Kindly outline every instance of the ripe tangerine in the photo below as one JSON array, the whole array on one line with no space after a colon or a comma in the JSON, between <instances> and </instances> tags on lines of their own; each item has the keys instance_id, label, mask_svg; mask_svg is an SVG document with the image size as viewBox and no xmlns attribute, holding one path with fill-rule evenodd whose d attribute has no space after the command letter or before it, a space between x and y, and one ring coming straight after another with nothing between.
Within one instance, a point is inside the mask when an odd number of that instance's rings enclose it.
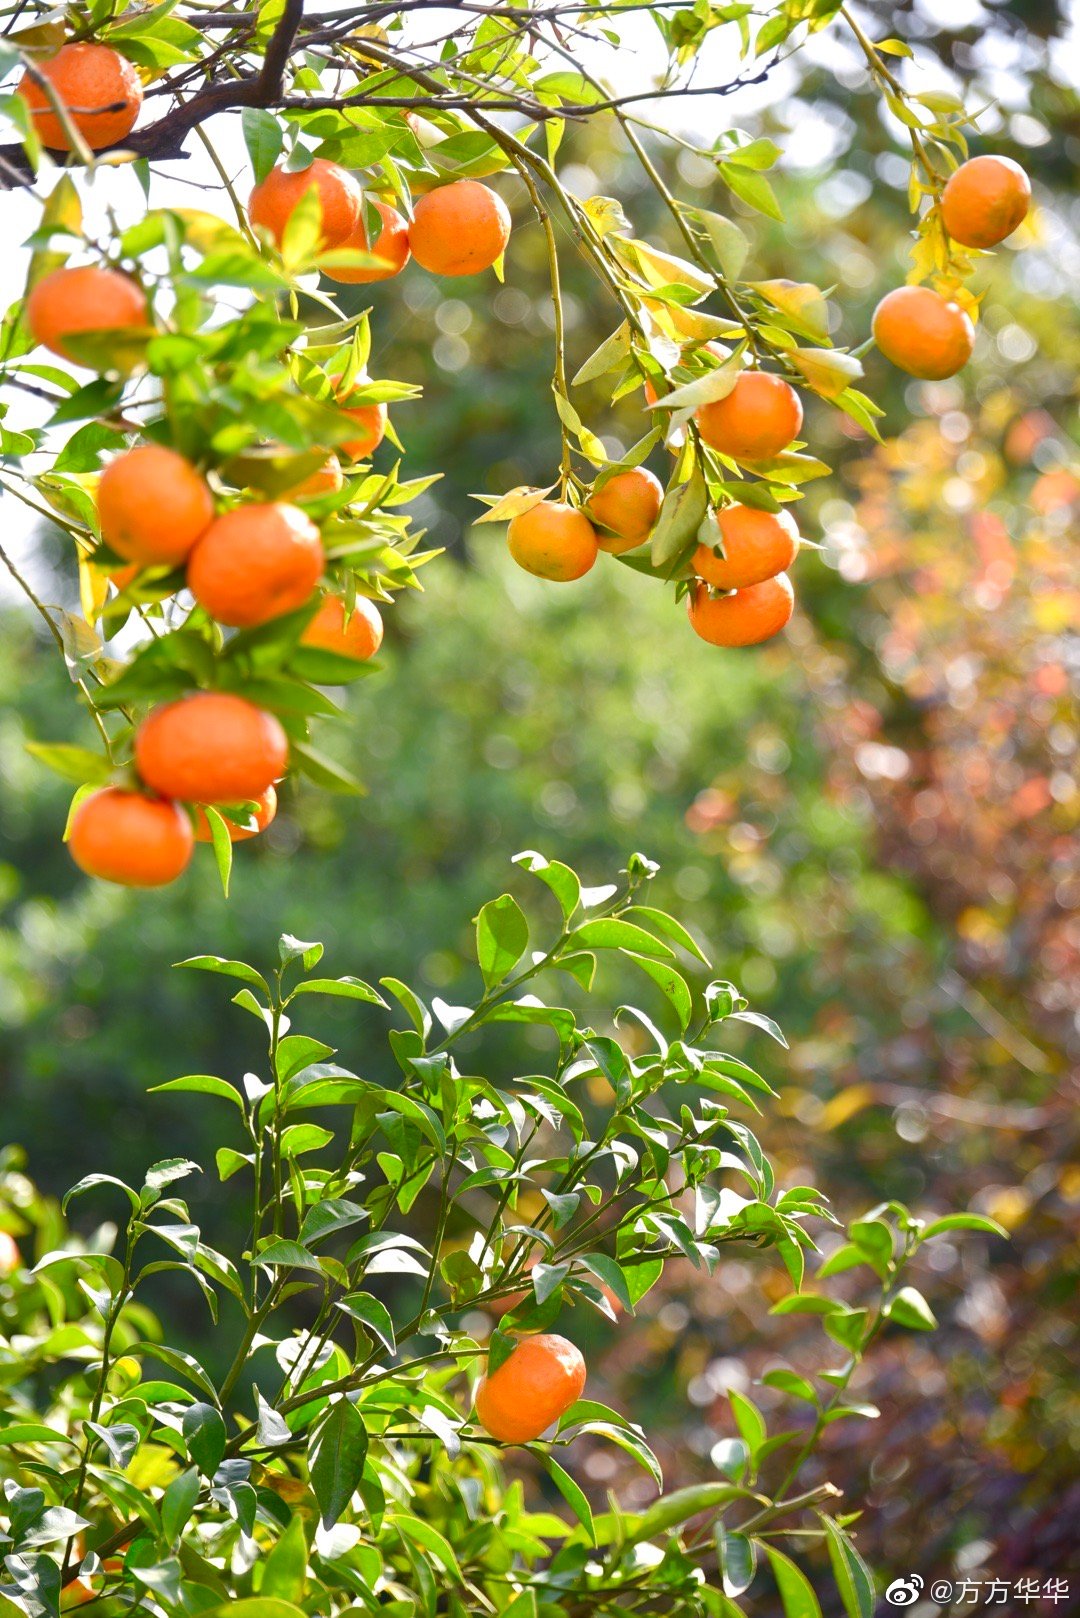
<instances>
[{"instance_id":1,"label":"ripe tangerine","mask_svg":"<svg viewBox=\"0 0 1080 1618\"><path fill-rule=\"evenodd\" d=\"M728 396L701 406L695 416L702 439L709 447L736 460L753 462L770 460L784 451L799 434L803 420L802 404L795 390L782 378L772 373L752 370L742 372Z\"/></svg>"},{"instance_id":2,"label":"ripe tangerine","mask_svg":"<svg viewBox=\"0 0 1080 1618\"><path fill-rule=\"evenodd\" d=\"M341 249L370 254L383 262L365 267L334 265L324 265L324 272L329 278L339 283L354 284L377 282L394 277L403 269L410 256L409 228L405 219L396 209L380 200L372 199L382 221L382 229L374 245L369 247L363 207L361 207L353 230L339 245Z\"/></svg>"},{"instance_id":3,"label":"ripe tangerine","mask_svg":"<svg viewBox=\"0 0 1080 1618\"><path fill-rule=\"evenodd\" d=\"M742 589L772 578L789 568L798 553L800 535L794 520L786 510L773 513L739 504L735 504L716 510L714 518L724 555L719 557L708 543L699 543L691 564L695 574L711 585L725 590Z\"/></svg>"},{"instance_id":4,"label":"ripe tangerine","mask_svg":"<svg viewBox=\"0 0 1080 1618\"><path fill-rule=\"evenodd\" d=\"M103 539L119 555L142 566L181 563L214 519L214 506L209 486L189 461L171 449L148 442L117 456L103 471L96 498Z\"/></svg>"},{"instance_id":5,"label":"ripe tangerine","mask_svg":"<svg viewBox=\"0 0 1080 1618\"><path fill-rule=\"evenodd\" d=\"M959 305L926 286L902 286L886 294L877 305L872 322L873 337L880 351L894 364L909 374L924 380L940 380L956 374L970 359L974 344L974 328L968 315Z\"/></svg>"},{"instance_id":6,"label":"ripe tangerine","mask_svg":"<svg viewBox=\"0 0 1080 1618\"><path fill-rule=\"evenodd\" d=\"M580 1399L586 1380L586 1366L580 1351L568 1340L556 1334L541 1334L520 1339L511 1353L492 1375L483 1377L476 1391L475 1405L477 1418L491 1436L506 1443L523 1443L537 1438Z\"/></svg>"},{"instance_id":7,"label":"ripe tangerine","mask_svg":"<svg viewBox=\"0 0 1080 1618\"><path fill-rule=\"evenodd\" d=\"M608 532L601 532L596 535L599 548L609 553L618 554L635 548L645 540L655 524L663 498L663 488L653 473L644 467L637 467L616 474L590 496L587 511L592 521Z\"/></svg>"},{"instance_id":8,"label":"ripe tangerine","mask_svg":"<svg viewBox=\"0 0 1080 1618\"><path fill-rule=\"evenodd\" d=\"M382 642L384 630L381 616L375 603L364 597L358 597L346 622L344 601L338 595L329 593L323 596L317 611L301 635L301 644L362 661L368 660L378 652Z\"/></svg>"},{"instance_id":9,"label":"ripe tangerine","mask_svg":"<svg viewBox=\"0 0 1080 1618\"><path fill-rule=\"evenodd\" d=\"M964 246L977 249L990 249L1006 239L1023 221L1030 207L1031 195L1030 180L1021 165L1006 157L985 154L966 161L952 174L943 191L941 202L942 219L950 238Z\"/></svg>"},{"instance_id":10,"label":"ripe tangerine","mask_svg":"<svg viewBox=\"0 0 1080 1618\"><path fill-rule=\"evenodd\" d=\"M202 804L235 804L255 801L284 774L288 760L288 739L277 717L237 694L221 692L197 692L154 708L138 729L135 742L135 765L142 780L161 795Z\"/></svg>"},{"instance_id":11,"label":"ripe tangerine","mask_svg":"<svg viewBox=\"0 0 1080 1618\"><path fill-rule=\"evenodd\" d=\"M268 231L280 249L291 216L303 197L313 188L317 193L321 210L321 244L331 248L341 246L352 233L361 214L363 193L357 181L339 165L324 159L315 158L307 168L290 172L278 164L254 188L249 198L248 213L251 224Z\"/></svg>"},{"instance_id":12,"label":"ripe tangerine","mask_svg":"<svg viewBox=\"0 0 1080 1618\"><path fill-rule=\"evenodd\" d=\"M187 584L201 606L218 622L234 627L253 627L298 608L310 599L324 567L324 556L319 529L302 510L284 502L241 505L215 519L194 548L188 561Z\"/></svg>"},{"instance_id":13,"label":"ripe tangerine","mask_svg":"<svg viewBox=\"0 0 1080 1618\"><path fill-rule=\"evenodd\" d=\"M72 124L93 151L121 143L136 123L143 100L143 85L133 64L109 46L85 42L64 44L52 58L40 64L38 71L48 81ZM69 136L43 88L26 72L17 86L17 93L31 110L34 126L45 147L57 151L72 150Z\"/></svg>"},{"instance_id":14,"label":"ripe tangerine","mask_svg":"<svg viewBox=\"0 0 1080 1618\"><path fill-rule=\"evenodd\" d=\"M166 885L181 875L191 859L194 839L190 818L178 803L111 786L94 793L80 802L71 822L68 844L72 859L86 874L123 885L148 888Z\"/></svg>"},{"instance_id":15,"label":"ripe tangerine","mask_svg":"<svg viewBox=\"0 0 1080 1618\"><path fill-rule=\"evenodd\" d=\"M580 578L592 568L598 555L598 539L592 524L583 512L564 502L544 500L514 517L509 523L507 537L510 553L519 566L538 577L559 582L568 582Z\"/></svg>"},{"instance_id":16,"label":"ripe tangerine","mask_svg":"<svg viewBox=\"0 0 1080 1618\"><path fill-rule=\"evenodd\" d=\"M727 647L743 647L757 644L775 636L790 620L794 605L794 594L787 574L781 573L773 577L726 595L712 596L705 582L699 582L687 600L691 626L700 637L712 644Z\"/></svg>"},{"instance_id":17,"label":"ripe tangerine","mask_svg":"<svg viewBox=\"0 0 1080 1618\"><path fill-rule=\"evenodd\" d=\"M35 341L65 359L84 364L65 347L65 339L73 335L149 325L149 312L145 293L131 277L111 269L96 266L60 267L48 273L35 283L27 298L25 310L27 324Z\"/></svg>"},{"instance_id":18,"label":"ripe tangerine","mask_svg":"<svg viewBox=\"0 0 1080 1618\"><path fill-rule=\"evenodd\" d=\"M496 262L505 249L511 232L511 218L504 202L492 189L476 180L463 179L438 187L418 200L409 230L409 242L412 253L418 263L432 273L452 277L464 276L484 270Z\"/></svg>"}]
</instances>

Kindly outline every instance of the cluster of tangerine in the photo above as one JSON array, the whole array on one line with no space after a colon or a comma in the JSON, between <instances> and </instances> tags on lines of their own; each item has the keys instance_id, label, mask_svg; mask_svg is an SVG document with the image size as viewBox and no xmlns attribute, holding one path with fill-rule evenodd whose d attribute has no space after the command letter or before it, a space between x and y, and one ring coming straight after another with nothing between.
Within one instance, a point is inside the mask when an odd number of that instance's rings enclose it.
<instances>
[{"instance_id":1,"label":"cluster of tangerine","mask_svg":"<svg viewBox=\"0 0 1080 1618\"><path fill-rule=\"evenodd\" d=\"M801 539L794 520L783 509L775 513L739 503L716 509L707 520L716 533L707 532L693 553L688 608L691 627L703 640L721 647L747 647L768 640L785 627L794 611L794 593L786 571L797 555ZM623 555L648 541L660 512L664 492L657 478L642 466L619 471L594 490L582 510L562 501L541 501L513 518L508 527L508 547L516 563L541 578L563 582L582 577L595 563L600 551ZM702 405L694 415L701 442L719 454L748 465L769 462L789 448L801 430L804 413L797 393L781 376L755 369L742 372L727 397ZM647 384L646 395L655 403L655 396Z\"/></svg>"},{"instance_id":2,"label":"cluster of tangerine","mask_svg":"<svg viewBox=\"0 0 1080 1618\"><path fill-rule=\"evenodd\" d=\"M350 659L369 660L380 647L384 625L375 603L361 596L351 606L324 581L326 561L319 528L301 504L340 490L345 476L337 454L276 499L224 505L204 470L164 443L144 442L115 457L101 474L95 498L102 542L124 562L110 577L123 590L145 569L182 569L184 584L207 616L228 629L252 629L319 600L299 642ZM128 885L151 887L171 882L185 870L197 841L212 838L206 806L221 810L231 840L242 841L266 829L277 811L276 787L288 767L288 739L277 717L238 693L201 691L155 707L135 732L134 783L104 787L79 801L69 827L69 849L86 873ZM253 190L247 211L252 226L280 248L294 210L314 190L320 215L319 251L331 254L325 272L341 282L371 282L397 275L411 256L433 273L458 277L486 268L501 256L510 235L510 216L498 195L475 181L456 181L420 198L410 225L387 203L375 201L382 227L373 247L369 242L363 189L340 165L317 158L303 171L275 167ZM19 87L45 145L70 150L72 128L95 150L122 141L137 121L142 89L132 65L107 46L67 44L39 70L68 114L61 120L37 80L26 75ZM26 321L34 340L67 360L82 363L70 339L153 325L148 300L137 280L113 268L87 265L54 269L35 283L26 302ZM332 376L336 406L356 423L357 432L337 447L352 462L364 460L380 445L388 427L385 403L349 404L353 387Z\"/></svg>"},{"instance_id":3,"label":"cluster of tangerine","mask_svg":"<svg viewBox=\"0 0 1080 1618\"><path fill-rule=\"evenodd\" d=\"M943 380L956 374L970 359L974 345L974 326L962 304L925 285L905 285L886 294L875 309L872 325L873 337L880 351L904 372L923 380ZM1030 180L1021 166L1007 157L983 154L964 163L949 177L940 197L940 221L949 238L961 247L982 251L996 247L1017 229L1027 215L1031 198Z\"/></svg>"}]
</instances>

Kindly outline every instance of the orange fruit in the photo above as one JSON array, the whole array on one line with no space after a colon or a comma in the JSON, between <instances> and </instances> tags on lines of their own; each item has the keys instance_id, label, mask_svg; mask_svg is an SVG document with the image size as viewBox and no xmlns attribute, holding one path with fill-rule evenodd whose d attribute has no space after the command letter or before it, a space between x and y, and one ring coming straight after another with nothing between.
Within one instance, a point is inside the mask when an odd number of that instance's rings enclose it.
<instances>
[{"instance_id":1,"label":"orange fruit","mask_svg":"<svg viewBox=\"0 0 1080 1618\"><path fill-rule=\"evenodd\" d=\"M316 613L301 635L301 644L359 660L368 660L378 652L383 638L383 623L377 605L366 598L358 597L347 621L343 599L335 594L325 594Z\"/></svg>"},{"instance_id":2,"label":"orange fruit","mask_svg":"<svg viewBox=\"0 0 1080 1618\"><path fill-rule=\"evenodd\" d=\"M637 467L615 475L589 497L587 512L592 521L610 532L597 534L597 544L601 550L616 554L633 549L645 540L655 523L663 497L663 489L658 479L647 468Z\"/></svg>"},{"instance_id":3,"label":"orange fruit","mask_svg":"<svg viewBox=\"0 0 1080 1618\"><path fill-rule=\"evenodd\" d=\"M1010 235L1026 217L1031 201L1031 185L1025 170L1016 162L1006 157L983 155L966 161L952 174L944 189L941 200L942 220L950 237L963 246L980 249L992 248Z\"/></svg>"},{"instance_id":4,"label":"orange fruit","mask_svg":"<svg viewBox=\"0 0 1080 1618\"><path fill-rule=\"evenodd\" d=\"M78 806L71 823L68 845L73 860L86 874L120 884L137 887L156 887L168 884L181 875L192 856L194 837L190 820L180 804L119 788L105 788L85 798Z\"/></svg>"},{"instance_id":5,"label":"orange fruit","mask_svg":"<svg viewBox=\"0 0 1080 1618\"><path fill-rule=\"evenodd\" d=\"M796 392L783 378L771 373L754 370L741 373L732 391L725 398L703 405L695 414L702 440L712 449L740 461L762 461L772 459L784 451L799 434L803 420L802 405Z\"/></svg>"},{"instance_id":6,"label":"orange fruit","mask_svg":"<svg viewBox=\"0 0 1080 1618\"><path fill-rule=\"evenodd\" d=\"M883 355L902 370L923 380L940 380L956 374L971 357L974 344L974 328L966 311L927 286L902 286L884 295L875 310L872 322L873 337Z\"/></svg>"},{"instance_id":7,"label":"orange fruit","mask_svg":"<svg viewBox=\"0 0 1080 1618\"><path fill-rule=\"evenodd\" d=\"M302 510L285 502L240 505L215 519L194 548L188 561L187 584L201 606L216 620L232 627L253 627L298 608L310 599L325 565L320 531Z\"/></svg>"},{"instance_id":8,"label":"orange fruit","mask_svg":"<svg viewBox=\"0 0 1080 1618\"><path fill-rule=\"evenodd\" d=\"M60 104L69 110L69 120L93 151L119 143L129 134L137 119L143 100L143 85L133 64L108 46L90 43L72 43L62 46L55 56L39 65L39 72L49 81ZM71 150L71 142L44 89L25 73L16 89L32 113L34 126L44 145L55 151Z\"/></svg>"},{"instance_id":9,"label":"orange fruit","mask_svg":"<svg viewBox=\"0 0 1080 1618\"><path fill-rule=\"evenodd\" d=\"M19 1269L23 1263L20 1251L13 1237L6 1231L0 1231L0 1276L8 1275Z\"/></svg>"},{"instance_id":10,"label":"orange fruit","mask_svg":"<svg viewBox=\"0 0 1080 1618\"><path fill-rule=\"evenodd\" d=\"M62 267L48 273L35 283L27 298L25 309L27 324L35 341L65 359L74 360L75 356L64 347L64 339L75 334L149 325L149 312L145 295L137 283L128 276L114 270L95 266Z\"/></svg>"},{"instance_id":11,"label":"orange fruit","mask_svg":"<svg viewBox=\"0 0 1080 1618\"><path fill-rule=\"evenodd\" d=\"M787 510L773 513L738 504L716 510L714 518L724 553L721 558L708 544L699 544L691 563L695 574L713 586L726 590L740 589L760 583L786 570L795 559L799 546L799 530Z\"/></svg>"},{"instance_id":12,"label":"orange fruit","mask_svg":"<svg viewBox=\"0 0 1080 1618\"><path fill-rule=\"evenodd\" d=\"M231 813L223 813L231 843L246 841L262 832L275 818L278 806L276 790L272 784L253 801L255 805L254 810L237 808ZM195 839L200 842L212 842L212 833L209 820L203 808L197 807L195 811Z\"/></svg>"},{"instance_id":13,"label":"orange fruit","mask_svg":"<svg viewBox=\"0 0 1080 1618\"><path fill-rule=\"evenodd\" d=\"M142 781L164 796L205 804L237 804L255 801L284 774L288 760L288 740L277 718L239 695L221 692L197 692L154 708L138 729L135 741L135 764Z\"/></svg>"},{"instance_id":14,"label":"orange fruit","mask_svg":"<svg viewBox=\"0 0 1080 1618\"><path fill-rule=\"evenodd\" d=\"M342 250L348 249L371 254L384 262L364 268L345 266L324 266L324 273L331 279L339 283L354 284L375 282L391 278L400 273L410 256L409 229L406 220L395 208L379 200L374 200L374 205L382 220L382 229L375 244L369 248L363 206L359 211L357 222L350 234L339 245Z\"/></svg>"},{"instance_id":15,"label":"orange fruit","mask_svg":"<svg viewBox=\"0 0 1080 1618\"><path fill-rule=\"evenodd\" d=\"M182 562L215 517L210 488L191 463L171 449L150 442L123 453L110 462L103 473L97 490L97 506L103 538L116 553L141 565L176 564Z\"/></svg>"},{"instance_id":16,"label":"orange fruit","mask_svg":"<svg viewBox=\"0 0 1080 1618\"><path fill-rule=\"evenodd\" d=\"M417 202L409 232L409 243L413 256L422 267L435 274L453 277L469 275L491 267L505 250L511 231L511 218L503 200L492 190L477 180L458 180L431 191Z\"/></svg>"},{"instance_id":17,"label":"orange fruit","mask_svg":"<svg viewBox=\"0 0 1080 1618\"><path fill-rule=\"evenodd\" d=\"M279 498L286 501L313 499L336 493L343 487L344 477L338 458L331 454L322 465L290 489L283 492Z\"/></svg>"},{"instance_id":18,"label":"orange fruit","mask_svg":"<svg viewBox=\"0 0 1080 1618\"><path fill-rule=\"evenodd\" d=\"M321 243L327 247L340 247L352 233L360 216L363 193L358 183L345 169L332 162L317 157L306 169L288 172L279 164L254 188L249 198L248 213L252 226L267 230L280 248L290 218L301 199L313 187L317 192L321 209Z\"/></svg>"},{"instance_id":19,"label":"orange fruit","mask_svg":"<svg viewBox=\"0 0 1080 1618\"><path fill-rule=\"evenodd\" d=\"M598 555L598 539L592 524L583 512L566 503L544 500L514 517L509 523L507 537L510 553L519 566L538 577L559 582L568 582L580 578L592 568Z\"/></svg>"},{"instance_id":20,"label":"orange fruit","mask_svg":"<svg viewBox=\"0 0 1080 1618\"><path fill-rule=\"evenodd\" d=\"M521 1339L497 1371L481 1380L476 1393L475 1407L478 1420L492 1437L504 1442L521 1443L536 1439L580 1399L586 1380L586 1366L580 1351L566 1339L556 1334L541 1334Z\"/></svg>"},{"instance_id":21,"label":"orange fruit","mask_svg":"<svg viewBox=\"0 0 1080 1618\"><path fill-rule=\"evenodd\" d=\"M712 596L705 582L699 582L688 599L689 618L692 627L701 638L717 646L739 647L757 644L772 637L785 627L793 613L794 595L787 574L781 573L773 577L726 595Z\"/></svg>"}]
</instances>

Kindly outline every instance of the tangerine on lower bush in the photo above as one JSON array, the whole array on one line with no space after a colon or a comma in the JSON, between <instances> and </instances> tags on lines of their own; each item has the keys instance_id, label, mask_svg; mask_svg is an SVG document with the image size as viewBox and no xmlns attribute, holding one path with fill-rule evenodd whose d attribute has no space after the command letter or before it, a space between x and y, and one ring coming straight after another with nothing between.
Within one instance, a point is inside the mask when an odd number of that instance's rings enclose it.
<instances>
[{"instance_id":1,"label":"tangerine on lower bush","mask_svg":"<svg viewBox=\"0 0 1080 1618\"><path fill-rule=\"evenodd\" d=\"M190 861L195 840L189 817L179 803L120 788L105 788L85 798L74 812L67 843L74 862L88 875L131 887L155 887L168 884L181 875Z\"/></svg>"},{"instance_id":2,"label":"tangerine on lower bush","mask_svg":"<svg viewBox=\"0 0 1080 1618\"><path fill-rule=\"evenodd\" d=\"M331 453L323 464L292 487L282 492L278 498L285 501L313 499L336 493L343 487L344 477L340 464L336 456Z\"/></svg>"},{"instance_id":3,"label":"tangerine on lower bush","mask_svg":"<svg viewBox=\"0 0 1080 1618\"><path fill-rule=\"evenodd\" d=\"M507 538L510 553L519 566L538 577L557 582L569 582L580 578L592 568L598 555L598 539L592 524L583 512L565 502L544 500L513 518L508 525Z\"/></svg>"},{"instance_id":4,"label":"tangerine on lower bush","mask_svg":"<svg viewBox=\"0 0 1080 1618\"><path fill-rule=\"evenodd\" d=\"M1003 241L1022 223L1029 209L1031 197L1031 182L1022 166L1006 156L984 155L967 160L951 175L941 195L941 217L949 236L960 245L977 249L989 249Z\"/></svg>"},{"instance_id":5,"label":"tangerine on lower bush","mask_svg":"<svg viewBox=\"0 0 1080 1618\"><path fill-rule=\"evenodd\" d=\"M740 374L733 389L725 398L701 405L695 416L702 439L711 448L738 461L763 461L772 459L784 451L799 434L803 420L803 410L798 394L783 378L769 372L750 370Z\"/></svg>"},{"instance_id":6,"label":"tangerine on lower bush","mask_svg":"<svg viewBox=\"0 0 1080 1618\"><path fill-rule=\"evenodd\" d=\"M325 564L320 532L304 511L287 503L275 502L238 506L215 519L190 554L186 582L200 605L218 622L237 628L253 627L301 607L313 594Z\"/></svg>"},{"instance_id":7,"label":"tangerine on lower bush","mask_svg":"<svg viewBox=\"0 0 1080 1618\"><path fill-rule=\"evenodd\" d=\"M771 579L788 568L798 553L800 535L792 516L784 510L774 513L739 504L734 504L717 510L714 519L724 554L719 557L708 543L699 543L691 564L694 574L712 585L726 590L740 589Z\"/></svg>"},{"instance_id":8,"label":"tangerine on lower bush","mask_svg":"<svg viewBox=\"0 0 1080 1618\"><path fill-rule=\"evenodd\" d=\"M409 243L413 257L426 270L443 276L458 277L482 271L496 262L505 249L511 232L511 217L502 199L489 187L476 180L462 179L437 188L418 199L409 231Z\"/></svg>"},{"instance_id":9,"label":"tangerine on lower bush","mask_svg":"<svg viewBox=\"0 0 1080 1618\"><path fill-rule=\"evenodd\" d=\"M132 278L118 271L96 266L60 267L48 273L35 283L27 298L25 312L28 327L35 341L65 359L81 363L64 345L65 338L78 334L149 325L149 311L145 293Z\"/></svg>"},{"instance_id":10,"label":"tangerine on lower bush","mask_svg":"<svg viewBox=\"0 0 1080 1618\"><path fill-rule=\"evenodd\" d=\"M589 497L587 512L592 521L607 532L597 533L597 545L605 552L618 554L635 548L645 540L655 524L663 498L663 488L653 473L644 467L636 467L616 474Z\"/></svg>"},{"instance_id":11,"label":"tangerine on lower bush","mask_svg":"<svg viewBox=\"0 0 1080 1618\"><path fill-rule=\"evenodd\" d=\"M323 596L317 611L301 635L301 644L362 661L374 657L381 645L384 631L381 615L375 603L364 597L358 597L346 621L345 602L336 594L329 593Z\"/></svg>"},{"instance_id":12,"label":"tangerine on lower bush","mask_svg":"<svg viewBox=\"0 0 1080 1618\"><path fill-rule=\"evenodd\" d=\"M941 380L956 374L970 359L974 344L974 328L968 315L957 303L947 299L930 287L910 285L897 288L886 294L877 305L872 322L873 337L883 355L902 370L922 380Z\"/></svg>"},{"instance_id":13,"label":"tangerine on lower bush","mask_svg":"<svg viewBox=\"0 0 1080 1618\"><path fill-rule=\"evenodd\" d=\"M154 708L138 729L135 741L135 766L144 783L163 796L201 804L237 804L255 801L286 772L289 742L277 717L237 694L222 692L196 692Z\"/></svg>"},{"instance_id":14,"label":"tangerine on lower bush","mask_svg":"<svg viewBox=\"0 0 1080 1618\"><path fill-rule=\"evenodd\" d=\"M707 584L699 582L687 600L691 626L702 639L721 647L746 647L770 639L786 626L793 613L794 594L787 574L781 573L774 577L731 593L718 596L711 595Z\"/></svg>"},{"instance_id":15,"label":"tangerine on lower bush","mask_svg":"<svg viewBox=\"0 0 1080 1618\"><path fill-rule=\"evenodd\" d=\"M375 243L369 246L363 206L359 212L356 223L349 235L337 245L342 249L367 253L383 262L364 267L341 265L324 265L324 273L331 279L342 284L365 284L389 279L400 273L410 256L409 227L403 216L393 207L379 200L373 202L382 220L382 229Z\"/></svg>"},{"instance_id":16,"label":"tangerine on lower bush","mask_svg":"<svg viewBox=\"0 0 1080 1618\"><path fill-rule=\"evenodd\" d=\"M249 198L248 214L251 225L266 229L280 248L291 216L303 197L313 188L317 193L321 210L321 243L327 247L340 247L354 230L361 213L363 194L359 184L347 170L328 160L315 158L306 169L290 171L278 164L254 188Z\"/></svg>"},{"instance_id":17,"label":"tangerine on lower bush","mask_svg":"<svg viewBox=\"0 0 1080 1618\"><path fill-rule=\"evenodd\" d=\"M556 1334L541 1334L521 1339L496 1371L482 1379L476 1391L475 1407L478 1420L492 1437L507 1443L523 1443L537 1438L579 1400L586 1382L586 1366L580 1351L568 1340Z\"/></svg>"},{"instance_id":18,"label":"tangerine on lower bush","mask_svg":"<svg viewBox=\"0 0 1080 1618\"><path fill-rule=\"evenodd\" d=\"M38 71L49 82L59 103L68 111L68 120L93 151L120 143L132 130L142 105L143 86L133 63L108 46L85 42L64 44L52 58L40 64ZM71 150L70 137L42 87L26 72L17 87L17 93L31 111L33 123L43 144L54 152Z\"/></svg>"},{"instance_id":19,"label":"tangerine on lower bush","mask_svg":"<svg viewBox=\"0 0 1080 1618\"><path fill-rule=\"evenodd\" d=\"M144 566L182 563L214 518L213 498L206 482L189 461L171 449L155 444L142 444L114 458L104 470L98 486L96 501L103 539L118 555Z\"/></svg>"},{"instance_id":20,"label":"tangerine on lower bush","mask_svg":"<svg viewBox=\"0 0 1080 1618\"><path fill-rule=\"evenodd\" d=\"M228 806L229 812L221 810L231 842L242 842L251 839L266 829L276 817L278 802L275 787L271 785L253 801L255 809L247 808L241 811L238 806ZM213 836L209 819L202 807L195 807L195 837L197 842L212 842Z\"/></svg>"}]
</instances>

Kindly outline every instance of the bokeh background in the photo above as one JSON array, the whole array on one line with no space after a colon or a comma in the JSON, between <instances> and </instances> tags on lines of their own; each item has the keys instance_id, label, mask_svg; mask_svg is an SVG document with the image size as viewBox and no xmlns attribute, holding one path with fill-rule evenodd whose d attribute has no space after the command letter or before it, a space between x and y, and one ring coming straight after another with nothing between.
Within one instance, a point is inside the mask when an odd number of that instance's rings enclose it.
<instances>
[{"instance_id":1,"label":"bokeh background","mask_svg":"<svg viewBox=\"0 0 1080 1618\"><path fill-rule=\"evenodd\" d=\"M426 570L426 592L392 611L382 672L348 694L349 723L322 738L367 784L362 801L289 790L271 831L238 853L232 899L223 901L208 853L177 889L143 896L84 882L59 843L69 791L23 751L26 738L87 741L65 674L34 619L7 593L0 600L0 1138L23 1147L35 1178L55 1194L91 1167L131 1177L166 1150L211 1163L215 1141L179 1098L146 1098L147 1087L188 1071L238 1074L259 1060L252 1034L214 983L170 965L199 950L266 960L280 930L325 940L331 967L370 978L393 972L451 1000L471 987L469 918L491 893L521 885L509 855L534 846L604 881L636 847L661 862L655 897L692 921L720 968L788 1032L790 1054L756 1034L739 1043L782 1093L762 1132L788 1183L820 1183L843 1214L895 1196L932 1214L971 1206L1000 1220L1011 1237L939 1243L920 1281L943 1323L937 1335L886 1337L857 1389L882 1418L832 1429L820 1466L868 1504L859 1543L888 1574L1075 1575L1080 1504L1080 1400L1075 1328L1080 1170L1076 1156L1080 871L1076 685L1080 674L1077 409L1080 113L1076 89L1077 19L1052 0L863 7L923 53L926 87L962 85L970 105L992 99L983 138L1032 173L1038 209L1016 240L977 272L985 295L975 360L954 382L920 385L868 358L869 388L887 407L881 448L821 404L809 407L807 437L836 474L808 488L799 523L822 548L799 559L799 614L782 642L757 652L720 653L696 641L669 595L608 558L576 587L542 586L510 565L498 528L469 529L472 494L549 481L556 454L542 239L512 181L501 183L518 219L504 288L488 277L447 286L412 271L374 294L375 371L424 383L424 400L396 412L410 472L443 471L422 515L446 555ZM677 189L739 218L762 276L795 275L832 287L839 339L860 342L880 293L904 277L909 228L902 132L883 115L853 57L817 52L761 101L750 126L791 148L775 179L787 224L746 217L699 160L656 142ZM634 1322L573 1321L604 1395L649 1427L672 1482L715 1476L713 1450L731 1431L725 1388L746 1389L779 1355L800 1369L825 1364L819 1335L767 1315L788 1282L758 1260L724 1263L714 1278L672 1270ZM667 241L667 225L638 169L587 127L570 137L571 189L618 194L638 233ZM577 364L614 323L566 244L569 340ZM59 535L32 535L26 564L51 600L73 603L76 589ZM346 1005L318 1025L363 1072L385 1060ZM609 411L599 390L588 402L607 439L628 445L642 430L633 401ZM601 1451L584 1459L587 1482L633 1494L641 1482ZM228 1230L233 1209L210 1172L197 1197L209 1229ZM178 1297L178 1333L201 1326Z\"/></svg>"}]
</instances>

